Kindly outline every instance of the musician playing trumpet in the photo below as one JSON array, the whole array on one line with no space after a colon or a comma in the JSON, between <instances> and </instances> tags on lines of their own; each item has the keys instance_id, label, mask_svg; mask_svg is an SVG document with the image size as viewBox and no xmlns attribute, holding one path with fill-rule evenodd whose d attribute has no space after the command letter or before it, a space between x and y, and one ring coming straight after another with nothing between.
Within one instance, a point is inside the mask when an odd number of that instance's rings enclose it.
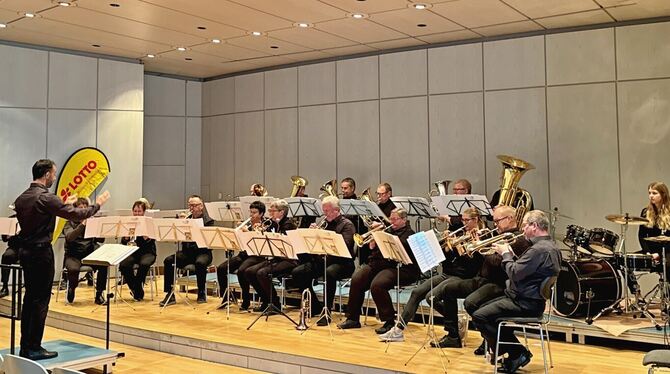
<instances>
[{"instance_id":1,"label":"musician playing trumpet","mask_svg":"<svg viewBox=\"0 0 670 374\"><path fill-rule=\"evenodd\" d=\"M119 269L123 276L124 280L128 285L131 291L133 298L137 301L142 301L144 297L144 285L146 278L151 266L155 263L156 257L156 245L155 240L145 236L141 236L134 238L126 237L122 238L121 243L126 245L132 242L139 248L119 264ZM144 216L146 211L150 205L148 199L141 198L133 203L132 210L133 216ZM135 274L134 265L139 265Z\"/></svg>"},{"instance_id":2,"label":"musician playing trumpet","mask_svg":"<svg viewBox=\"0 0 670 374\"><path fill-rule=\"evenodd\" d=\"M352 222L340 213L339 199L334 196L326 196L322 202L325 225L324 229L341 234L351 255L351 258L332 256L326 257L327 265L326 269L327 287L325 304L330 312L335 297L336 281L350 277L353 273L355 268L354 261L354 240L355 228ZM312 286L313 280L324 274L324 262L322 256L316 255L309 255L309 259L292 270L292 278L301 291L308 289L311 295L311 315L318 315L323 308L323 304L318 299ZM326 326L329 322L328 317L324 316L317 321L318 326ZM315 223L310 228L317 228Z\"/></svg>"}]
</instances>

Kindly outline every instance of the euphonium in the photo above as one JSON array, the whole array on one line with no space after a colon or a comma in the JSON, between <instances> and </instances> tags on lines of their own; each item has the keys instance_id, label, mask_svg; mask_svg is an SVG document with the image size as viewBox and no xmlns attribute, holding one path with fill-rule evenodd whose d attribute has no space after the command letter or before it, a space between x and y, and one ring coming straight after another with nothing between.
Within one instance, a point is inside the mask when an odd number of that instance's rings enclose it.
<instances>
[{"instance_id":1,"label":"euphonium","mask_svg":"<svg viewBox=\"0 0 670 374\"><path fill-rule=\"evenodd\" d=\"M386 231L393 226L378 226L378 227L370 229L371 230L363 234L354 233L353 239L355 243L358 247L362 247L364 245L369 243L374 240L373 233L373 232L380 231Z\"/></svg>"},{"instance_id":2,"label":"euphonium","mask_svg":"<svg viewBox=\"0 0 670 374\"><path fill-rule=\"evenodd\" d=\"M292 190L290 196L291 197L295 197L299 195L304 195L305 189L305 188L308 184L308 182L305 178L296 175L291 177L292 186Z\"/></svg>"},{"instance_id":3,"label":"euphonium","mask_svg":"<svg viewBox=\"0 0 670 374\"><path fill-rule=\"evenodd\" d=\"M386 226L386 225L391 224L387 217L381 217L381 218L373 216L361 215L361 219L366 227L370 229L376 223L381 223ZM373 202L370 193L370 186L363 191L363 192L359 198L359 200L364 200L368 201Z\"/></svg>"},{"instance_id":4,"label":"euphonium","mask_svg":"<svg viewBox=\"0 0 670 374\"><path fill-rule=\"evenodd\" d=\"M251 185L250 190L250 195L253 196L267 196L268 192L266 188L263 184L257 183L255 183Z\"/></svg>"},{"instance_id":5,"label":"euphonium","mask_svg":"<svg viewBox=\"0 0 670 374\"><path fill-rule=\"evenodd\" d=\"M301 300L301 305L299 313L299 322L294 329L298 330L303 331L308 329L307 322L308 319L311 319L311 305L312 303L311 298L311 294L309 289L305 289L302 293Z\"/></svg>"},{"instance_id":6,"label":"euphonium","mask_svg":"<svg viewBox=\"0 0 670 374\"><path fill-rule=\"evenodd\" d=\"M436 189L431 189L429 192L429 196L442 196L447 195L449 194L448 189L448 187L451 182L450 180L440 180L434 182L435 188Z\"/></svg>"},{"instance_id":7,"label":"euphonium","mask_svg":"<svg viewBox=\"0 0 670 374\"><path fill-rule=\"evenodd\" d=\"M516 234L509 232L507 232L484 240L471 242L466 244L465 247L466 253L470 256L472 256L474 252L478 252L484 255L492 254L492 250L491 246L494 244L511 244L524 235L524 233Z\"/></svg>"},{"instance_id":8,"label":"euphonium","mask_svg":"<svg viewBox=\"0 0 670 374\"><path fill-rule=\"evenodd\" d=\"M501 161L503 168L501 178L500 192L498 204L510 206L516 208L516 215L515 220L520 228L525 213L529 211L532 205L532 198L527 191L518 187L518 183L525 172L535 168L532 164L520 159L505 155L498 155L497 158ZM522 194L517 198L518 193Z\"/></svg>"},{"instance_id":9,"label":"euphonium","mask_svg":"<svg viewBox=\"0 0 670 374\"><path fill-rule=\"evenodd\" d=\"M320 200L321 199L327 196L333 196L337 197L337 181L338 180L334 179L325 183L320 187L320 191L324 191L319 196Z\"/></svg>"}]
</instances>

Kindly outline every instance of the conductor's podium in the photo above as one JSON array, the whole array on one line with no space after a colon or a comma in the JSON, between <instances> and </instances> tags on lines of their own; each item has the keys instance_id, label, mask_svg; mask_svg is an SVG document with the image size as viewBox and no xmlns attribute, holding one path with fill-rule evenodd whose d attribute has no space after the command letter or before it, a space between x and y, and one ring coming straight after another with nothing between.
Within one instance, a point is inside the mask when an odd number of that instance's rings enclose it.
<instances>
[{"instance_id":1,"label":"conductor's podium","mask_svg":"<svg viewBox=\"0 0 670 374\"><path fill-rule=\"evenodd\" d=\"M123 357L123 353L78 343L62 340L55 340L42 343L42 345L46 350L58 352L58 356L52 359L44 360L39 360L38 363L45 367L48 371L58 367L76 370L81 370L91 368L100 368L104 365L107 365L107 372L112 373L113 366L119 357ZM0 350L0 356L10 353L9 349ZM16 353L18 356L18 347Z\"/></svg>"}]
</instances>

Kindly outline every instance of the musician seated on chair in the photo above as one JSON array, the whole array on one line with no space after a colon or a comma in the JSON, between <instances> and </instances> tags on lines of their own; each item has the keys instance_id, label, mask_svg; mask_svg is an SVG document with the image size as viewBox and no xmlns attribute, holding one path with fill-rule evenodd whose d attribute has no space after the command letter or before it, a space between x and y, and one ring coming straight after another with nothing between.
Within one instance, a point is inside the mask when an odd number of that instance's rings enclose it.
<instances>
[{"instance_id":1,"label":"musician seated on chair","mask_svg":"<svg viewBox=\"0 0 670 374\"><path fill-rule=\"evenodd\" d=\"M272 302L278 311L282 309L270 275L274 278L280 278L290 274L294 267L298 266L298 260L276 257L277 258L267 259L255 265L249 267L244 271L244 275L249 283L253 286L261 301L261 305L253 310L256 312L264 312ZM294 221L287 216L289 209L288 203L285 200L281 199L271 203L269 211L271 222L269 226L264 227L264 231L286 234L287 231L297 229Z\"/></svg>"},{"instance_id":2,"label":"musician seated on chair","mask_svg":"<svg viewBox=\"0 0 670 374\"><path fill-rule=\"evenodd\" d=\"M119 264L119 269L123 276L125 282L129 287L133 298L137 301L142 301L144 296L144 284L150 268L156 261L156 247L155 240L144 236L132 238L123 237L121 243L127 246L131 241L140 248L134 252ZM141 198L133 203L132 210L133 216L144 216L146 211L150 205L147 199ZM134 270L134 265L138 265L137 271Z\"/></svg>"},{"instance_id":3,"label":"musician seated on chair","mask_svg":"<svg viewBox=\"0 0 670 374\"><path fill-rule=\"evenodd\" d=\"M464 195L471 194L472 186L470 182L466 179L459 179L453 183L452 190L452 194L457 195ZM439 216L437 220L443 221L448 223L448 227L449 231L455 231L463 227L463 223L460 215L452 216L445 215L443 216Z\"/></svg>"},{"instance_id":4,"label":"musician seated on chair","mask_svg":"<svg viewBox=\"0 0 670 374\"><path fill-rule=\"evenodd\" d=\"M238 271L238 282L241 289L242 297L242 303L239 309L244 311L248 310L251 302L250 285L246 278L243 275L245 270L249 267L265 261L264 257L250 255L245 251L240 251L238 254L218 265L217 270L217 274L220 296L223 298L228 285L228 274ZM238 228L243 231L249 231L257 229L261 227L263 222L266 209L265 205L259 201L255 201L250 204L249 208L250 220L247 225ZM227 301L222 299L222 304Z\"/></svg>"},{"instance_id":5,"label":"musician seated on chair","mask_svg":"<svg viewBox=\"0 0 670 374\"><path fill-rule=\"evenodd\" d=\"M19 260L20 242L18 235L11 236L7 235L2 235L2 241L7 243L7 247L5 251L2 255L1 262L4 265L18 264ZM2 286L0 289L0 298L8 296L9 292L8 283L10 275L10 269L4 267L1 271L1 278ZM16 214L11 214L9 218L16 217ZM13 210L13 205L9 207Z\"/></svg>"},{"instance_id":6,"label":"musician seated on chair","mask_svg":"<svg viewBox=\"0 0 670 374\"><path fill-rule=\"evenodd\" d=\"M332 256L326 257L327 265L326 269L327 285L327 299L324 303L330 313L334 300L337 281L351 276L355 270L354 259L354 239L355 229L353 223L340 213L339 199L334 196L327 196L321 201L326 223L325 229L341 234L351 255L351 258ZM318 316L324 305L319 300L312 286L314 280L324 275L324 263L323 256L317 255L308 255L309 259L292 270L293 283L299 286L301 292L308 288L311 295L311 316ZM324 316L317 321L317 325L326 326L329 322L329 318ZM318 228L314 224L311 228Z\"/></svg>"},{"instance_id":7,"label":"musician seated on chair","mask_svg":"<svg viewBox=\"0 0 670 374\"><path fill-rule=\"evenodd\" d=\"M522 229L525 237L530 240L532 244L524 253L517 257L509 244L494 244L494 248L502 257L502 266L509 279L504 295L487 302L473 313L473 323L488 343L489 347L496 346L499 319L514 317L538 317L542 315L545 309L546 301L542 295L541 285L547 278L559 275L561 260L561 253L549 234L549 219L542 211L534 210L525 214L522 223ZM505 372L512 373L530 362L532 355L523 345L500 344L499 355L508 354L502 364ZM519 342L511 329L506 328L501 331L500 342ZM493 358L491 363L496 364L498 358Z\"/></svg>"},{"instance_id":8,"label":"musician seated on chair","mask_svg":"<svg viewBox=\"0 0 670 374\"><path fill-rule=\"evenodd\" d=\"M206 281L207 269L212 261L212 251L208 248L199 248L195 242L183 242L180 250L176 255L176 268L183 268L188 265L194 265L195 269L198 293L197 300L198 303L206 303ZM172 305L176 303L176 299L174 294L170 297L174 279L174 273L175 255L170 255L164 259L164 291L166 294L165 298L159 304L162 308L165 304ZM197 195L191 195L188 199L188 208L192 219L202 218L205 226L212 226L215 221L208 215L201 197Z\"/></svg>"},{"instance_id":9,"label":"musician seated on chair","mask_svg":"<svg viewBox=\"0 0 670 374\"><path fill-rule=\"evenodd\" d=\"M354 272L352 277L346 314L347 320L337 326L341 329L360 328L361 326L359 319L365 296L365 292L369 289L379 314L379 318L384 322L383 328L386 332L395 325L395 311L389 291L396 287L399 273L400 286L405 286L414 282L418 279L420 272L412 251L409 246L406 238L415 233L408 224L407 213L403 208L396 208L391 213L389 218L391 222L389 233L398 236L400 240L412 261L412 264L400 266L398 274L397 262L384 259L375 242L370 242L371 253L369 259L369 263L362 266Z\"/></svg>"},{"instance_id":10,"label":"musician seated on chair","mask_svg":"<svg viewBox=\"0 0 670 374\"><path fill-rule=\"evenodd\" d=\"M657 262L662 261L662 253L664 246L668 246L668 243L654 242L646 240L644 238L659 236L663 235L670 236L670 196L668 188L663 182L653 182L648 185L648 193L649 201L648 206L643 209L640 216L648 220L648 224L639 226L638 236L640 245L643 253L650 253ZM670 260L670 251L666 255L666 268Z\"/></svg>"},{"instance_id":11,"label":"musician seated on chair","mask_svg":"<svg viewBox=\"0 0 670 374\"><path fill-rule=\"evenodd\" d=\"M72 221L66 222L63 231L65 238L65 245L64 266L67 271L68 286L67 291L67 302L72 303L75 297L75 290L79 282L80 269L82 265L81 260L90 254L99 247L99 243L104 242L104 238L84 238L86 226L86 219L80 222ZM97 273L97 278L95 287L96 291L94 300L96 304L101 305L105 303L105 299L102 294L106 288L107 274L107 267L103 266L91 266ZM78 198L74 204L75 208L86 208L90 205L88 198Z\"/></svg>"}]
</instances>

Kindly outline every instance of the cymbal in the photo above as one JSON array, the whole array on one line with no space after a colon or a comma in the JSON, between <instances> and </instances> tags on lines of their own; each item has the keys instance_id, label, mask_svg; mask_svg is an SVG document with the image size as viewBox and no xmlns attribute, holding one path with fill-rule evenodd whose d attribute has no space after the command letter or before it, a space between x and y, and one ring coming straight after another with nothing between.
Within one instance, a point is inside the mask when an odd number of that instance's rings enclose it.
<instances>
[{"instance_id":1,"label":"cymbal","mask_svg":"<svg viewBox=\"0 0 670 374\"><path fill-rule=\"evenodd\" d=\"M640 225L647 224L648 220L644 218L640 217L625 215L611 214L604 217L607 219L607 220L622 225L626 224L631 225Z\"/></svg>"},{"instance_id":2,"label":"cymbal","mask_svg":"<svg viewBox=\"0 0 670 374\"><path fill-rule=\"evenodd\" d=\"M649 237L643 239L645 240L655 242L670 242L670 236L660 235L661 236Z\"/></svg>"},{"instance_id":3,"label":"cymbal","mask_svg":"<svg viewBox=\"0 0 670 374\"><path fill-rule=\"evenodd\" d=\"M574 220L574 218L563 214L561 213L559 213L559 211L555 209L551 211L547 211L540 209L540 210L546 214L551 216L552 215L561 218L569 219L570 220Z\"/></svg>"}]
</instances>

